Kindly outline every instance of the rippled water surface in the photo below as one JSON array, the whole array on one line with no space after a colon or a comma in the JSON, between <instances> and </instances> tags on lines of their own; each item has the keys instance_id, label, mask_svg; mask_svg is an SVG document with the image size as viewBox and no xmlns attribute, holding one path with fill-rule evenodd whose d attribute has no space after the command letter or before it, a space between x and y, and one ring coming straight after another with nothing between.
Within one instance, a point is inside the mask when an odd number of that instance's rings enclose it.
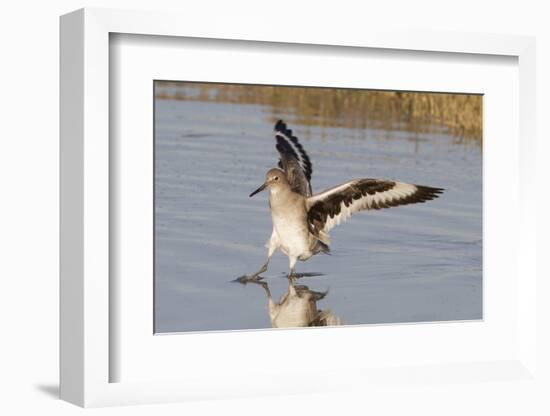
<instances>
[{"instance_id":1,"label":"rippled water surface","mask_svg":"<svg viewBox=\"0 0 550 416\"><path fill-rule=\"evenodd\" d=\"M358 213L346 223L332 230L332 255L318 255L297 265L297 272L314 274L297 282L313 291L329 293L317 302L319 310L328 310L345 324L356 324L478 319L482 318L482 152L478 143L464 144L445 134L417 134L405 131L391 130L311 127L298 124L293 114L275 114L268 106L162 99L157 99L155 106L155 320L157 332L271 328L265 287L256 284L242 285L230 281L244 274L256 271L266 258L265 244L272 231L266 192L249 199L248 194L263 183L265 172L276 165L278 157L272 132L274 120L283 118L303 144L313 163L312 187L315 193L353 178L376 177L445 188L446 192L438 199L427 203ZM287 257L277 252L264 276L275 302L287 291Z\"/></svg>"}]
</instances>

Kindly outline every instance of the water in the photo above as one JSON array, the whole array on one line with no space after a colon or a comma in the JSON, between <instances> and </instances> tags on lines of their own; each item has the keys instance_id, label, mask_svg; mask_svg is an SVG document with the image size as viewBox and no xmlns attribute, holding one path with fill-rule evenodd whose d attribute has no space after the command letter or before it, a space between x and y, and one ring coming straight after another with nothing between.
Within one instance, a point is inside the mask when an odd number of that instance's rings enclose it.
<instances>
[{"instance_id":1,"label":"water","mask_svg":"<svg viewBox=\"0 0 550 416\"><path fill-rule=\"evenodd\" d=\"M331 232L331 256L319 255L297 265L297 271L315 275L300 279L298 283L318 292L330 291L317 305L318 309L329 310L346 325L361 324L481 319L482 315L482 153L479 145L457 143L456 138L443 134L418 134L398 130L326 128L299 125L292 114L274 114L269 106L160 99L156 101L155 150L155 323L157 332L170 332L265 328L272 327L267 308L267 292L259 285L251 284L244 286L230 281L244 274L256 271L265 260L266 252L264 245L272 231L266 192L249 199L248 194L262 184L266 170L275 166L278 159L272 132L274 121L282 117L298 137L310 156L313 166L312 184L314 193L355 178L376 177L445 188L446 192L438 199L427 203L359 213ZM278 252L263 275L275 302L287 291L288 259Z\"/></svg>"}]
</instances>

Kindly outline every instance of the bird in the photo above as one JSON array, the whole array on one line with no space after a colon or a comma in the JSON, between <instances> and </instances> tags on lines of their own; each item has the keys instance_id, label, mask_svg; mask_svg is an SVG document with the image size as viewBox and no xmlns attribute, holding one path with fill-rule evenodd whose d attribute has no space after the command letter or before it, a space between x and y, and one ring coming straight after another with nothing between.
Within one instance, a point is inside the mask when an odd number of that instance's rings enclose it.
<instances>
[{"instance_id":1,"label":"bird","mask_svg":"<svg viewBox=\"0 0 550 416\"><path fill-rule=\"evenodd\" d=\"M262 286L266 293L268 301L267 310L273 328L305 327L322 326L335 326L344 324L341 318L335 315L329 309L318 309L317 302L325 298L329 290L321 292L311 290L308 286L289 283L287 292L282 295L277 303L274 301L267 282L259 280L255 280L248 282L243 282L243 284L252 283Z\"/></svg>"},{"instance_id":2,"label":"bird","mask_svg":"<svg viewBox=\"0 0 550 416\"><path fill-rule=\"evenodd\" d=\"M352 180L316 194L312 193L311 179L313 170L311 160L298 139L282 120L278 120L274 127L276 148L280 156L278 166L267 171L264 183L249 195L250 198L264 190L269 190L269 204L273 225L271 237L266 243L267 259L257 272L238 278L241 282L261 279L261 274L267 271L270 260L276 250L280 250L288 257L289 263L288 279L292 281L296 278L295 269L298 260L305 261L319 253L330 254L330 229L346 221L354 214L360 211L381 209L416 203L423 203L436 198L444 192L443 188L411 184L387 179L364 178Z\"/></svg>"}]
</instances>

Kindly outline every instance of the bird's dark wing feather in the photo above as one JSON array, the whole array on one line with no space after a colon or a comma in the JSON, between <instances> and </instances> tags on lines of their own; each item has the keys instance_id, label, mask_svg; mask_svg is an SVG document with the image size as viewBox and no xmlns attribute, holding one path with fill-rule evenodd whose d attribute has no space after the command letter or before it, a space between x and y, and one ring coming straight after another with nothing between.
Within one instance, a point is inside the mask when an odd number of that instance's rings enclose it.
<instances>
[{"instance_id":1,"label":"bird's dark wing feather","mask_svg":"<svg viewBox=\"0 0 550 416\"><path fill-rule=\"evenodd\" d=\"M438 197L445 190L437 188L379 179L356 179L308 198L306 202L308 210L308 223L312 234L318 236L320 240L328 244L328 233L332 228L348 219L352 214L364 210L387 208L402 205L424 202Z\"/></svg>"},{"instance_id":2,"label":"bird's dark wing feather","mask_svg":"<svg viewBox=\"0 0 550 416\"><path fill-rule=\"evenodd\" d=\"M292 134L292 130L288 129L285 123L280 119L275 125L275 137L277 142L276 147L280 155L279 167L284 170L288 181L292 190L304 196L308 197L312 195L310 180L311 182L312 166L309 157L296 137Z\"/></svg>"}]
</instances>

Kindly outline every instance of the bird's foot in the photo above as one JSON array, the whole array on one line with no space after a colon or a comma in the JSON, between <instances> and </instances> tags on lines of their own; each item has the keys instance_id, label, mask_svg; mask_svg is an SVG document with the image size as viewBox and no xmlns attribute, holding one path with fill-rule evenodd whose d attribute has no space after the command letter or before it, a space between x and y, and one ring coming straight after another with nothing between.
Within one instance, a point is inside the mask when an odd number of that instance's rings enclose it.
<instances>
[{"instance_id":1,"label":"bird's foot","mask_svg":"<svg viewBox=\"0 0 550 416\"><path fill-rule=\"evenodd\" d=\"M249 275L244 275L234 280L233 281L233 282L237 282L242 284L245 285L252 282L257 283L263 280L263 276L262 278L259 273L255 274Z\"/></svg>"},{"instance_id":2,"label":"bird's foot","mask_svg":"<svg viewBox=\"0 0 550 416\"><path fill-rule=\"evenodd\" d=\"M324 273L314 272L305 272L303 273L294 273L291 275L285 273L282 273L282 276L289 278L291 276L295 279L300 279L306 277L313 277L324 276Z\"/></svg>"}]
</instances>

